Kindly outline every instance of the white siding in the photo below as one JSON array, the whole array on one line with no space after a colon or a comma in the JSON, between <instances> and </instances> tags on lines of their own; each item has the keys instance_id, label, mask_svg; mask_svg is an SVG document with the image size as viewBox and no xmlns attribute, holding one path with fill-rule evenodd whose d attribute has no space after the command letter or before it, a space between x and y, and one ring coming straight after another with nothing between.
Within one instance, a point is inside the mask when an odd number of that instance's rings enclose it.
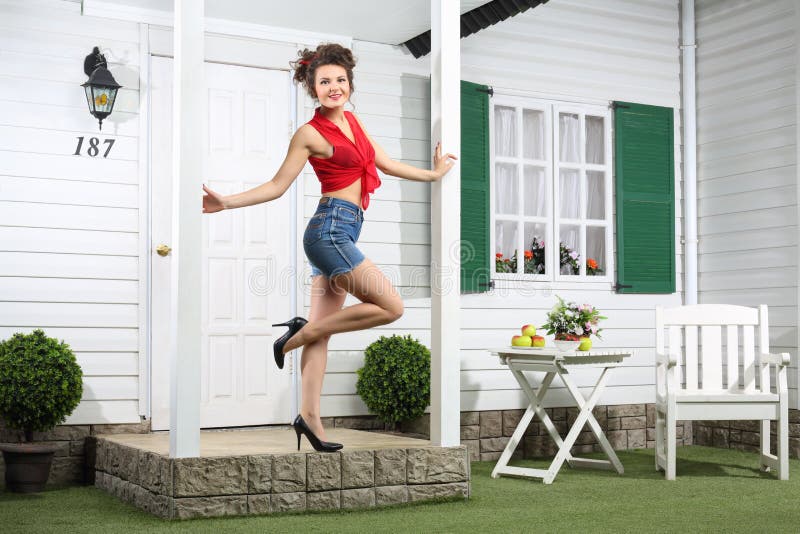
<instances>
[{"instance_id":1,"label":"white siding","mask_svg":"<svg viewBox=\"0 0 800 534\"><path fill-rule=\"evenodd\" d=\"M771 351L792 353L790 380L792 406L797 406L796 384L797 370L797 282L798 270L797 231L796 105L797 79L797 3L791 0L752 0L733 2L717 0L699 0L697 4L698 136L699 302L753 305L769 304Z\"/></svg>"},{"instance_id":2,"label":"white siding","mask_svg":"<svg viewBox=\"0 0 800 534\"><path fill-rule=\"evenodd\" d=\"M681 305L682 279L680 185L680 85L678 2L614 0L600 3L587 0L559 0L536 8L462 40L462 79L494 86L495 90L563 100L602 102L620 100L671 107L676 110L676 234L678 293L670 295L616 295L608 284L544 284L500 282L492 293L462 296L461 365L461 410L513 409L527 405L512 375L485 349L506 345L523 323L542 324L557 294L568 299L595 304L609 316L603 340L595 342L596 347L635 349L635 356L610 377L610 386L600 403L609 404L653 402L654 305ZM407 311L397 323L365 332L333 336L322 405L323 415L367 414L366 408L355 393L355 370L363 364L363 349L381 335L410 334L426 344L430 343L430 304L429 297L429 186L386 178L366 215L362 250L400 283ZM354 43L359 62L356 73L356 111L374 137L394 156L421 166L429 163L428 89L417 77L428 75L427 59L415 60L400 50L363 43ZM564 389L547 398L551 405L568 405ZM306 178L306 194L318 194L319 189L313 174ZM577 377L579 385L590 385L595 378L591 373ZM316 200L308 196L305 211L306 218L312 214Z\"/></svg>"},{"instance_id":3,"label":"white siding","mask_svg":"<svg viewBox=\"0 0 800 534\"><path fill-rule=\"evenodd\" d=\"M137 24L81 17L79 3L41 0L26 2L0 1L0 201L0 340L16 332L43 328L48 335L65 340L75 352L84 373L84 399L67 422L76 424L137 422L139 418L139 281L140 265L138 132L139 128L139 30ZM81 84L87 79L82 70L83 60L95 44L112 51L107 57L111 71L122 86L113 113L99 133L97 121L89 115ZM74 156L78 136L93 137L117 140L107 159Z\"/></svg>"},{"instance_id":4,"label":"white siding","mask_svg":"<svg viewBox=\"0 0 800 534\"><path fill-rule=\"evenodd\" d=\"M86 372L85 399L70 422L83 423L138 421L140 331L138 325L144 306L139 300L144 270L141 258L139 124L139 27L135 24L79 16L79 4L49 0L22 3L0 0L0 208L0 338L39 327L71 344ZM561 0L551 2L462 40L463 79L492 85L498 91L565 100L600 102L622 100L672 107L676 109L676 235L680 244L680 179L678 2L655 0ZM637 355L613 376L603 404L652 402L653 306L680 304L682 258L677 244L678 293L671 295L616 295L607 284L547 285L505 282L489 293L462 297L462 410L522 408L524 399L509 374L485 349L504 345L521 324L541 324L556 295L596 305L609 316L600 346L634 348ZM407 313L397 323L369 331L333 336L322 405L324 415L366 414L367 410L355 393L355 370L362 365L364 348L381 335L408 334L430 344L430 185L382 176L383 186L374 194L361 239L362 250L395 282L404 298ZM373 136L392 157L419 166L430 165L429 60L417 60L398 47L355 41L357 59L355 110ZM81 88L83 58L95 44L112 50L111 70L123 86L115 111L99 136L96 121L88 114ZM76 136L112 137L118 140L108 160L74 156ZM300 218L306 222L315 209L320 184L307 167L299 196ZM549 398L552 404L566 403L562 390ZM305 100L305 119L312 113L311 101ZM581 375L578 384L590 384L593 377ZM307 275L303 308L309 304ZM780 332L779 313L776 309L773 322ZM789 321L791 302L782 317Z\"/></svg>"}]
</instances>

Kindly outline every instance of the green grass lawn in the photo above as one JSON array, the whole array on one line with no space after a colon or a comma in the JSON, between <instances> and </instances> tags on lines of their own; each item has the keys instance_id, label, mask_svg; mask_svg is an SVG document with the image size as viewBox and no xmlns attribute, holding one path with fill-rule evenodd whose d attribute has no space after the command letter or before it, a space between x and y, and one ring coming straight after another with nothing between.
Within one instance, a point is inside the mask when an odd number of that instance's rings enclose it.
<instances>
[{"instance_id":1,"label":"green grass lawn","mask_svg":"<svg viewBox=\"0 0 800 534\"><path fill-rule=\"evenodd\" d=\"M38 495L0 494L0 533L62 533L91 532L132 534L142 532L290 532L294 533L361 532L785 532L800 532L800 508L796 502L800 492L800 459L790 462L791 481L777 481L771 474L759 473L757 454L695 446L678 449L677 481L668 482L653 469L653 450L624 451L618 454L626 470L625 474L564 467L550 487L533 480L490 477L493 462L472 463L472 497L467 501L421 504L361 511L206 519L177 522L160 520L123 503L93 487L74 487L50 490ZM542 462L523 461L517 465L544 466Z\"/></svg>"}]
</instances>

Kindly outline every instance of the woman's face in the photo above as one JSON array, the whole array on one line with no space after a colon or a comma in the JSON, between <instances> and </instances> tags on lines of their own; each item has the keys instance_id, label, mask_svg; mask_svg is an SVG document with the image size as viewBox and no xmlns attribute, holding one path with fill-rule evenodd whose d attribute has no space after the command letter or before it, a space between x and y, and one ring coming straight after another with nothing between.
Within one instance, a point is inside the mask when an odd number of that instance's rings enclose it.
<instances>
[{"instance_id":1,"label":"woman's face","mask_svg":"<svg viewBox=\"0 0 800 534\"><path fill-rule=\"evenodd\" d=\"M345 68L338 65L322 65L316 69L314 90L321 105L327 108L334 108L343 106L348 101L350 94L350 86Z\"/></svg>"}]
</instances>

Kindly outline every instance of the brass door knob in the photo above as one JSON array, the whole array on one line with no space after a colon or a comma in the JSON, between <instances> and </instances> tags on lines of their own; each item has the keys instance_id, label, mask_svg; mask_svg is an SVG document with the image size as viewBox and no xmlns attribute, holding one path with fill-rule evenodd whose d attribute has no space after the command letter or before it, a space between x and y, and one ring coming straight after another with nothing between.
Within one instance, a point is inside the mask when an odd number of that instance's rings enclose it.
<instances>
[{"instance_id":1,"label":"brass door knob","mask_svg":"<svg viewBox=\"0 0 800 534\"><path fill-rule=\"evenodd\" d=\"M163 257L167 256L171 252L172 248L165 244L160 244L156 249L157 254Z\"/></svg>"}]
</instances>

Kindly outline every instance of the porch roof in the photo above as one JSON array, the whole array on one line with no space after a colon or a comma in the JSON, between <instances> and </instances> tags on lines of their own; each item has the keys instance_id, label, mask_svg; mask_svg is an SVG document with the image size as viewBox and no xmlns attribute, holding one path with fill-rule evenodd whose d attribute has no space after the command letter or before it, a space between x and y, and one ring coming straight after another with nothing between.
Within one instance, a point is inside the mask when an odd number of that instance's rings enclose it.
<instances>
[{"instance_id":1,"label":"porch roof","mask_svg":"<svg viewBox=\"0 0 800 534\"><path fill-rule=\"evenodd\" d=\"M351 0L337 4L321 0L294 0L290 3L282 3L279 9L275 9L275 3L258 0L205 0L205 18L233 23L295 30L330 36L345 36L353 39L393 45L400 45L422 34L429 33L431 28L430 0L405 0L401 2L382 0ZM93 15L126 18L135 14L138 20L146 19L150 23L172 26L174 0L81 0L85 12ZM460 13L463 14L491 2L487 0L460 0Z\"/></svg>"}]
</instances>

